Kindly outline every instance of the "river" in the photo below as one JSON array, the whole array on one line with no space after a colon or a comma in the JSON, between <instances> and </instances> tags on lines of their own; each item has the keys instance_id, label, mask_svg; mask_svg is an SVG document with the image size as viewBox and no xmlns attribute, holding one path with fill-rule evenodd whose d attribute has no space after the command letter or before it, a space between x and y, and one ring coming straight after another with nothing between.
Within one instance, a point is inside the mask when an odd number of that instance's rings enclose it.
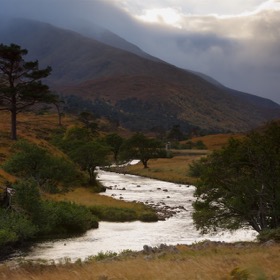
<instances>
[{"instance_id":1,"label":"river","mask_svg":"<svg viewBox=\"0 0 280 280\"><path fill-rule=\"evenodd\" d=\"M126 175L102 171L98 171L98 177L103 185L109 188L103 195L113 196L117 199L123 199L129 201L137 201L163 208L169 207L175 214L166 220L153 223L133 222L122 223L100 222L98 229L90 230L80 237L57 240L35 244L27 253L21 252L18 254L26 259L41 259L58 261L64 259L71 259L72 262L78 259L83 260L90 256L109 251L118 253L126 249L133 250L142 250L143 245L156 246L163 244L173 245L180 244L190 244L207 239L215 241L235 242L236 241L251 241L255 239L255 232L250 230L239 230L233 233L225 232L218 233L214 235L201 235L195 228L191 218L194 186L182 185L130 175Z\"/></svg>"}]
</instances>

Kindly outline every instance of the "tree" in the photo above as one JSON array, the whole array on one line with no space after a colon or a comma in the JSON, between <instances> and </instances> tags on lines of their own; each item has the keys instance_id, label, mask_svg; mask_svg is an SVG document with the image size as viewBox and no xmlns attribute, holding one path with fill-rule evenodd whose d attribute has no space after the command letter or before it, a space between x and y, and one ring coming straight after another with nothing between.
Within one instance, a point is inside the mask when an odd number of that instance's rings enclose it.
<instances>
[{"instance_id":1,"label":"tree","mask_svg":"<svg viewBox=\"0 0 280 280\"><path fill-rule=\"evenodd\" d=\"M199 175L200 179L195 192L196 200L193 205L195 210L193 214L193 218L197 228L201 230L203 233L217 230L218 228L234 230L245 226L249 226L258 232L268 229L280 228L280 125L276 123L272 123L266 127L263 131L250 133L244 140L231 140L225 148L210 155L193 165L191 169Z\"/></svg>"},{"instance_id":2,"label":"tree","mask_svg":"<svg viewBox=\"0 0 280 280\"><path fill-rule=\"evenodd\" d=\"M167 138L170 140L176 141L180 141L184 139L184 135L182 131L181 132L181 128L180 125L173 125L173 126L169 132Z\"/></svg>"},{"instance_id":3,"label":"tree","mask_svg":"<svg viewBox=\"0 0 280 280\"><path fill-rule=\"evenodd\" d=\"M61 126L62 126L62 118L64 115L64 111L63 113L65 102L59 95L54 95L52 102L51 102L55 107L57 111L58 117L58 125Z\"/></svg>"},{"instance_id":4,"label":"tree","mask_svg":"<svg viewBox=\"0 0 280 280\"><path fill-rule=\"evenodd\" d=\"M82 144L70 153L70 156L74 162L76 162L80 166L82 170L87 171L89 176L89 183L92 184L96 184L96 176L95 171L97 166L100 166L108 164L108 156L110 152L109 147L108 147L96 139L95 141L93 141Z\"/></svg>"},{"instance_id":5,"label":"tree","mask_svg":"<svg viewBox=\"0 0 280 280\"><path fill-rule=\"evenodd\" d=\"M95 118L93 114L89 112L85 112L85 111L81 113L80 112L79 119L91 133L93 135L97 135L98 133L98 125L94 120Z\"/></svg>"},{"instance_id":6,"label":"tree","mask_svg":"<svg viewBox=\"0 0 280 280\"><path fill-rule=\"evenodd\" d=\"M124 139L119 135L115 133L110 134L106 135L105 139L106 143L110 146L112 153L113 151L114 157L114 161L117 162L118 162L118 156L122 145L124 141Z\"/></svg>"},{"instance_id":7,"label":"tree","mask_svg":"<svg viewBox=\"0 0 280 280\"><path fill-rule=\"evenodd\" d=\"M40 186L46 190L51 191L55 190L59 184L66 186L76 181L82 175L76 171L75 166L72 162L68 161L64 158L54 156L44 149L36 145L30 143L26 141L20 140L12 147L18 151L10 157L3 165L3 169L22 178L33 178Z\"/></svg>"},{"instance_id":8,"label":"tree","mask_svg":"<svg viewBox=\"0 0 280 280\"><path fill-rule=\"evenodd\" d=\"M17 114L29 107L37 103L52 103L55 95L50 92L48 86L43 84L41 80L49 75L51 71L51 67L40 70L38 66L38 61L31 61L27 62L22 57L28 53L28 51L13 43L8 46L0 43L0 110L10 111L11 115L11 138L16 141L17 137Z\"/></svg>"},{"instance_id":9,"label":"tree","mask_svg":"<svg viewBox=\"0 0 280 280\"><path fill-rule=\"evenodd\" d=\"M162 148L162 146L160 142L155 139L152 139L147 137L141 133L137 133L134 135L126 141L124 143L122 147L122 154L123 158L128 159L140 159L144 167L144 168L148 168L148 161L153 158L158 158L166 155L166 153Z\"/></svg>"}]
</instances>

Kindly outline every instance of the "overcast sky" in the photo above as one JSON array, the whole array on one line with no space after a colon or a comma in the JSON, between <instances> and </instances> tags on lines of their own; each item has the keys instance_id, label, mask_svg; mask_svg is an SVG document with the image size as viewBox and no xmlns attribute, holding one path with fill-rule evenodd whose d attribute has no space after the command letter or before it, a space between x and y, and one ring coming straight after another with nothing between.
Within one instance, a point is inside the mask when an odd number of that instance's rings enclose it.
<instances>
[{"instance_id":1,"label":"overcast sky","mask_svg":"<svg viewBox=\"0 0 280 280\"><path fill-rule=\"evenodd\" d=\"M0 0L1 8L1 13L38 19L50 22L63 27L71 28L81 22L95 22L137 45L147 52L180 67L201 72L211 76L226 86L268 98L280 103L280 0L190 0L90 0Z\"/></svg>"}]
</instances>

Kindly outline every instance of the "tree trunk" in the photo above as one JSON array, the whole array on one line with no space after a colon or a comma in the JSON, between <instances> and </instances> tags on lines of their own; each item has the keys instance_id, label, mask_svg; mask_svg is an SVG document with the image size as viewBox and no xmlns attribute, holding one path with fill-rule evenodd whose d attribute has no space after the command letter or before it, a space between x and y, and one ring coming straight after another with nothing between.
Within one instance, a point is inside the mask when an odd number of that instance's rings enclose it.
<instances>
[{"instance_id":1,"label":"tree trunk","mask_svg":"<svg viewBox=\"0 0 280 280\"><path fill-rule=\"evenodd\" d=\"M143 158L142 162L144 166L144 168L148 168L148 160L144 160Z\"/></svg>"},{"instance_id":2,"label":"tree trunk","mask_svg":"<svg viewBox=\"0 0 280 280\"><path fill-rule=\"evenodd\" d=\"M14 108L10 111L11 113L11 139L13 140L17 140L17 113L15 108Z\"/></svg>"}]
</instances>

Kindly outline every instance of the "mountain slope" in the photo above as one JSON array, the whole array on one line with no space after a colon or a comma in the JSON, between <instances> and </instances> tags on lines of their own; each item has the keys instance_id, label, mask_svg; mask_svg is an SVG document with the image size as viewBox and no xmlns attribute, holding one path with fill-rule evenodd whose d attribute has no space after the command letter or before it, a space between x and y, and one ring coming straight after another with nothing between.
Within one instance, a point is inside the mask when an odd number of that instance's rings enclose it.
<instances>
[{"instance_id":1,"label":"mountain slope","mask_svg":"<svg viewBox=\"0 0 280 280\"><path fill-rule=\"evenodd\" d=\"M2 41L7 44L14 42L29 50L29 59L38 59L42 66L51 65L53 69L52 75L47 81L53 88L67 96L75 95L88 100L91 109L99 111L108 116L112 116L122 124L136 129L153 130L156 126L166 129L175 124L179 124L186 130L194 127L214 131L236 131L247 130L271 119L280 117L280 105L259 97L256 103L256 97L225 88L214 84L193 73L155 59L146 58L124 50L110 46L72 31L61 29L48 24L25 20L15 20L0 31Z\"/></svg>"}]
</instances>

